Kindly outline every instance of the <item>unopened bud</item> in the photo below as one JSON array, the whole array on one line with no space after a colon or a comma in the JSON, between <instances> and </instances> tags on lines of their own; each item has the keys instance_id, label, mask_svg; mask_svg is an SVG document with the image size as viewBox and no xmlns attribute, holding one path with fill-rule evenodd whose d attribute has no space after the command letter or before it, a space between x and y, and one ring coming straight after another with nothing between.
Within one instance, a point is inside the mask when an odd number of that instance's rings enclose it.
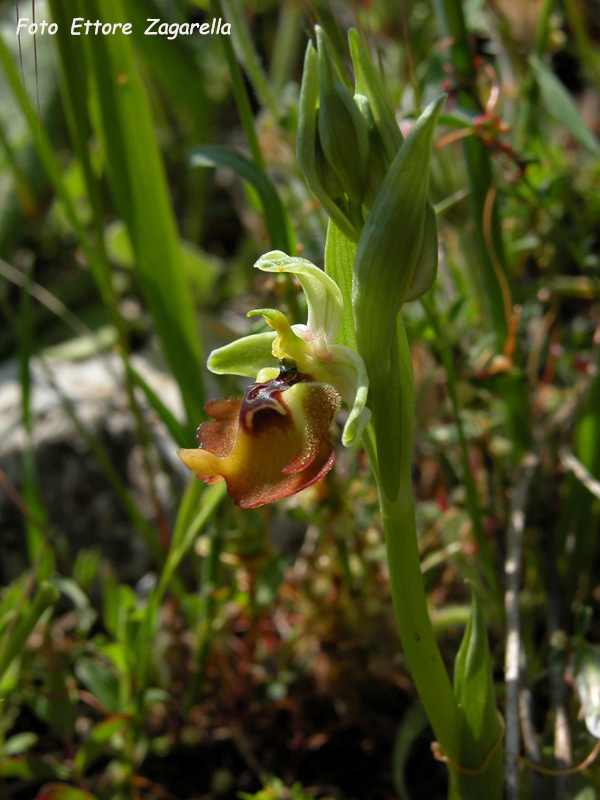
<instances>
[{"instance_id":1,"label":"unopened bud","mask_svg":"<svg viewBox=\"0 0 600 800\"><path fill-rule=\"evenodd\" d=\"M320 73L320 103L318 115L318 129L321 144L325 157L335 172L351 203L361 205L365 194L369 148L367 127L350 90L342 80L332 59L322 30L317 27L317 39Z\"/></svg>"},{"instance_id":2,"label":"unopened bud","mask_svg":"<svg viewBox=\"0 0 600 800\"><path fill-rule=\"evenodd\" d=\"M389 166L390 162L387 156L384 144L376 125L368 98L361 94L355 94L354 99L359 109L367 127L369 146L364 204L368 210L373 202Z\"/></svg>"}]
</instances>

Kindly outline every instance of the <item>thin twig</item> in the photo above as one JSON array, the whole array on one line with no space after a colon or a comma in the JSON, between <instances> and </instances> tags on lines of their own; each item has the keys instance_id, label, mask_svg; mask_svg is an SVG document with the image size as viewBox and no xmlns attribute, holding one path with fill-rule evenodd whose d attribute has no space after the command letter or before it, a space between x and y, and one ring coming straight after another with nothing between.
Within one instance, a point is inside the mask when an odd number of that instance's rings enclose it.
<instances>
[{"instance_id":1,"label":"thin twig","mask_svg":"<svg viewBox=\"0 0 600 800\"><path fill-rule=\"evenodd\" d=\"M556 800L569 800L569 785L568 770L572 764L571 740L568 722L567 701L567 688L564 680L565 646L566 636L563 626L564 613L561 603L561 585L557 568L554 535L549 530L542 543L544 577L547 590L547 612L548 634L550 645L550 671L551 699L554 712L554 754L555 768L564 772L556 779Z\"/></svg>"},{"instance_id":2,"label":"thin twig","mask_svg":"<svg viewBox=\"0 0 600 800\"><path fill-rule=\"evenodd\" d=\"M600 499L600 483L589 471L580 460L575 457L575 455L563 447L559 452L561 463L574 474L577 479L584 485L587 490L597 498Z\"/></svg>"},{"instance_id":3,"label":"thin twig","mask_svg":"<svg viewBox=\"0 0 600 800\"><path fill-rule=\"evenodd\" d=\"M530 762L537 765L541 760L541 754L538 737L533 720L533 709L532 694L528 682L527 658L523 642L521 641L519 657L520 686L519 695L519 713L525 752ZM540 774L537 770L532 770L532 781L531 792L533 797L542 797L543 786Z\"/></svg>"},{"instance_id":4,"label":"thin twig","mask_svg":"<svg viewBox=\"0 0 600 800\"><path fill-rule=\"evenodd\" d=\"M506 783L508 800L517 800L519 787L519 770L518 761L513 754L518 753L520 744L519 701L520 652L521 648L520 633L519 596L521 576L522 548L525 523L525 510L530 484L538 459L532 453L526 453L521 462L511 503L507 535L507 552L505 564L506 593L505 601L507 632L505 662L506 700L506 720L505 747L507 751L506 760Z\"/></svg>"}]
</instances>

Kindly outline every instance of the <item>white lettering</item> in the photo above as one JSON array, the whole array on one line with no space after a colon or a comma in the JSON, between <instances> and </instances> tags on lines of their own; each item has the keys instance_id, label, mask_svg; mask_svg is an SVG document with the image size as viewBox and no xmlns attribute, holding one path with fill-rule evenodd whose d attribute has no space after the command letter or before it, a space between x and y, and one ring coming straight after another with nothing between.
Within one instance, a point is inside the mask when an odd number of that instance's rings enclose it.
<instances>
[{"instance_id":1,"label":"white lettering","mask_svg":"<svg viewBox=\"0 0 600 800\"><path fill-rule=\"evenodd\" d=\"M71 30L71 35L77 35L77 36L81 35L79 31L78 33L78 28L81 27L81 22L83 22L85 18L79 17L75 18L74 18L72 23Z\"/></svg>"},{"instance_id":2,"label":"white lettering","mask_svg":"<svg viewBox=\"0 0 600 800\"><path fill-rule=\"evenodd\" d=\"M158 35L156 31L152 31L152 28L161 20L157 19L153 19L147 18L147 22L151 23L147 28L145 31L145 35Z\"/></svg>"},{"instance_id":3,"label":"white lettering","mask_svg":"<svg viewBox=\"0 0 600 800\"><path fill-rule=\"evenodd\" d=\"M123 26L122 30L124 35L130 35L132 32L132 24L130 23L125 23Z\"/></svg>"},{"instance_id":4,"label":"white lettering","mask_svg":"<svg viewBox=\"0 0 600 800\"><path fill-rule=\"evenodd\" d=\"M49 25L48 32L50 35L54 35L58 32L58 27L57 23L54 22Z\"/></svg>"},{"instance_id":5,"label":"white lettering","mask_svg":"<svg viewBox=\"0 0 600 800\"><path fill-rule=\"evenodd\" d=\"M16 32L16 36L20 34L21 27L22 27L26 28L29 21L29 18L19 18Z\"/></svg>"},{"instance_id":6,"label":"white lettering","mask_svg":"<svg viewBox=\"0 0 600 800\"><path fill-rule=\"evenodd\" d=\"M223 35L230 35L231 33L231 24L227 22L223 25L223 26L220 32Z\"/></svg>"}]
</instances>

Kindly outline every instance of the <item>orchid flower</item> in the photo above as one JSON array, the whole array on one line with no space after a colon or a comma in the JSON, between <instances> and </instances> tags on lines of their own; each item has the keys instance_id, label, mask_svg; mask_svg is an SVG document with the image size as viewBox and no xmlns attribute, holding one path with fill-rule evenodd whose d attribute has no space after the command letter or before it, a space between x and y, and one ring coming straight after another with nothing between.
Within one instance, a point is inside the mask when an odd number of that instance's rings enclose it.
<instances>
[{"instance_id":1,"label":"orchid flower","mask_svg":"<svg viewBox=\"0 0 600 800\"><path fill-rule=\"evenodd\" d=\"M343 300L337 284L321 270L305 259L290 257L280 251L272 251L261 257L254 266L265 272L294 274L301 284L308 304L308 323L291 326L283 313L272 309L251 310L247 316L262 315L272 330L245 337L212 352L207 367L216 374L231 374L255 378L242 397L210 401L204 409L215 421L203 422L198 431L199 448L179 450L181 459L208 484L224 480L235 503L243 508L253 508L294 494L320 480L333 466L336 456L334 447L326 438L335 414L343 402L350 410L342 435L342 443L349 448L358 440L370 418L370 412L366 407L368 380L363 360L354 349L335 343L342 322Z\"/></svg>"}]
</instances>

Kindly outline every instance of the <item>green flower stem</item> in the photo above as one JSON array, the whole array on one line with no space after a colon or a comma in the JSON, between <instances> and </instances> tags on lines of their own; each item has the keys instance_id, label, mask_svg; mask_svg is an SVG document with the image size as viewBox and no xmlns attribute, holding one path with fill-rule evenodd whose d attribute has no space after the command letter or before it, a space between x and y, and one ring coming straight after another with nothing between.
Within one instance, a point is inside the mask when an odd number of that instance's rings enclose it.
<instances>
[{"instance_id":1,"label":"green flower stem","mask_svg":"<svg viewBox=\"0 0 600 800\"><path fill-rule=\"evenodd\" d=\"M436 642L429 615L420 564L411 477L414 410L414 385L410 352L401 316L398 317L398 339L399 359L393 361L389 382L400 384L399 441L376 439L376 456L381 474L398 462L389 455L397 447L401 455L399 473L395 476L399 489L393 500L383 487L383 482L378 479L380 502L383 520L394 609L404 651L419 695L443 752L456 761L459 756L459 711L449 677ZM374 408L385 407L388 382L376 380L372 387Z\"/></svg>"}]
</instances>

